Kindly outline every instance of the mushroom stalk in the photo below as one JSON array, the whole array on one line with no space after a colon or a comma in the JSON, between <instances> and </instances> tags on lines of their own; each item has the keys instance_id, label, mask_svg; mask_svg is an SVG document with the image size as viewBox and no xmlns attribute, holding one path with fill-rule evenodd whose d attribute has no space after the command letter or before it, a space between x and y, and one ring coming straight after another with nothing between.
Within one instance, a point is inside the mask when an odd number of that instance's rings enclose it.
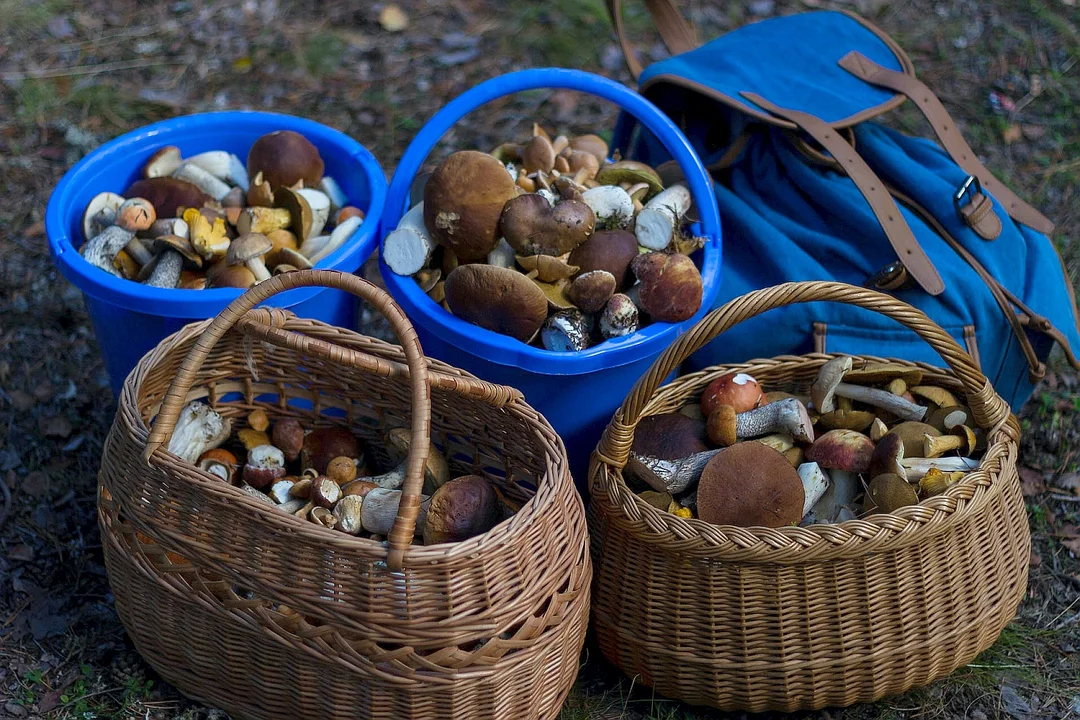
<instances>
[{"instance_id":1,"label":"mushroom stalk","mask_svg":"<svg viewBox=\"0 0 1080 720\"><path fill-rule=\"evenodd\" d=\"M183 164L173 173L173 177L190 183L220 202L231 190L230 186L201 167L188 161Z\"/></svg>"},{"instance_id":2,"label":"mushroom stalk","mask_svg":"<svg viewBox=\"0 0 1080 720\"><path fill-rule=\"evenodd\" d=\"M204 403L195 401L187 404L181 412L168 445L168 451L189 463L195 463L205 452L221 445L229 436L232 424L231 420L222 416Z\"/></svg>"},{"instance_id":3,"label":"mushroom stalk","mask_svg":"<svg viewBox=\"0 0 1080 720\"><path fill-rule=\"evenodd\" d=\"M887 411L905 420L921 421L925 417L927 408L907 400L902 397L883 390L841 382L836 386L835 395L864 403Z\"/></svg>"},{"instance_id":4,"label":"mushroom stalk","mask_svg":"<svg viewBox=\"0 0 1080 720\"><path fill-rule=\"evenodd\" d=\"M931 469L935 468L945 473L961 471L965 472L972 471L978 468L980 461L969 458L959 457L943 457L941 458L906 458L901 461L901 465L907 470L907 478L909 482L916 482L926 475Z\"/></svg>"},{"instance_id":5,"label":"mushroom stalk","mask_svg":"<svg viewBox=\"0 0 1080 720\"><path fill-rule=\"evenodd\" d=\"M168 248L157 258L156 263L150 277L144 282L147 286L159 288L176 288L180 278L183 262L182 254Z\"/></svg>"},{"instance_id":6,"label":"mushroom stalk","mask_svg":"<svg viewBox=\"0 0 1080 720\"><path fill-rule=\"evenodd\" d=\"M660 459L631 453L627 469L656 491L677 495L698 482L704 468L712 457L721 451L715 449L700 452L674 461Z\"/></svg>"},{"instance_id":7,"label":"mushroom stalk","mask_svg":"<svg viewBox=\"0 0 1080 720\"><path fill-rule=\"evenodd\" d=\"M514 250L504 238L500 238L499 242L493 250L487 254L487 264L507 268L514 268L516 254Z\"/></svg>"},{"instance_id":8,"label":"mushroom stalk","mask_svg":"<svg viewBox=\"0 0 1080 720\"><path fill-rule=\"evenodd\" d=\"M812 507L812 511L820 522L834 522L838 521L841 511L854 502L857 486L855 474L842 470L834 469L829 472L830 483L826 491Z\"/></svg>"},{"instance_id":9,"label":"mushroom stalk","mask_svg":"<svg viewBox=\"0 0 1080 720\"><path fill-rule=\"evenodd\" d=\"M153 258L153 254L138 237L133 237L125 247L125 249L140 266L147 265Z\"/></svg>"},{"instance_id":10,"label":"mushroom stalk","mask_svg":"<svg viewBox=\"0 0 1080 720\"><path fill-rule=\"evenodd\" d=\"M359 228L363 221L360 217L355 216L349 218L335 228L331 233L328 242L317 252L312 255L308 256L312 264L316 264L343 245L352 234Z\"/></svg>"},{"instance_id":11,"label":"mushroom stalk","mask_svg":"<svg viewBox=\"0 0 1080 720\"><path fill-rule=\"evenodd\" d=\"M777 433L786 433L803 442L813 442L813 434L806 411L800 402L792 397L736 415L736 435L740 438L757 437Z\"/></svg>"},{"instance_id":12,"label":"mushroom stalk","mask_svg":"<svg viewBox=\"0 0 1080 720\"><path fill-rule=\"evenodd\" d=\"M376 476L361 478L362 479L375 484L384 489L392 490L396 490L401 488L406 477L407 462L403 461L398 466L386 473Z\"/></svg>"},{"instance_id":13,"label":"mushroom stalk","mask_svg":"<svg viewBox=\"0 0 1080 720\"><path fill-rule=\"evenodd\" d=\"M324 175L321 179L318 186L321 191L326 194L330 201L331 210L335 212L348 205L348 199L336 181L330 175Z\"/></svg>"},{"instance_id":14,"label":"mushroom stalk","mask_svg":"<svg viewBox=\"0 0 1080 720\"><path fill-rule=\"evenodd\" d=\"M389 534L397 514L402 494L401 490L382 488L378 488L370 491L363 499L361 510L361 520L364 531L385 536ZM416 534L422 534L430 502L430 497L426 495L421 495L421 502L415 528Z\"/></svg>"},{"instance_id":15,"label":"mushroom stalk","mask_svg":"<svg viewBox=\"0 0 1080 720\"><path fill-rule=\"evenodd\" d=\"M830 479L822 470L817 462L808 462L800 465L797 469L804 488L804 501L802 515L806 516L822 497L830 486Z\"/></svg>"},{"instance_id":16,"label":"mushroom stalk","mask_svg":"<svg viewBox=\"0 0 1080 720\"><path fill-rule=\"evenodd\" d=\"M635 223L635 234L640 245L653 250L662 250L668 246L681 219L689 209L691 202L691 196L687 186L680 184L676 184L664 190L649 201L637 216Z\"/></svg>"},{"instance_id":17,"label":"mushroom stalk","mask_svg":"<svg viewBox=\"0 0 1080 720\"><path fill-rule=\"evenodd\" d=\"M586 190L582 195L582 199L593 211L597 219L598 226L609 227L621 227L627 224L634 217L634 203L627 191L616 185L602 185Z\"/></svg>"},{"instance_id":18,"label":"mushroom stalk","mask_svg":"<svg viewBox=\"0 0 1080 720\"><path fill-rule=\"evenodd\" d=\"M113 266L113 261L119 251L129 244L136 234L131 231L125 230L117 225L113 225L108 227L100 233L92 238L82 247L80 252L89 263L115 276L120 277L120 272Z\"/></svg>"},{"instance_id":19,"label":"mushroom stalk","mask_svg":"<svg viewBox=\"0 0 1080 720\"><path fill-rule=\"evenodd\" d=\"M435 248L435 244L424 223L424 203L420 202L412 208L402 217L395 230L387 235L383 243L382 257L391 270L400 275L413 275L427 265ZM510 264L503 267L513 267L513 253L511 248L510 257Z\"/></svg>"}]
</instances>

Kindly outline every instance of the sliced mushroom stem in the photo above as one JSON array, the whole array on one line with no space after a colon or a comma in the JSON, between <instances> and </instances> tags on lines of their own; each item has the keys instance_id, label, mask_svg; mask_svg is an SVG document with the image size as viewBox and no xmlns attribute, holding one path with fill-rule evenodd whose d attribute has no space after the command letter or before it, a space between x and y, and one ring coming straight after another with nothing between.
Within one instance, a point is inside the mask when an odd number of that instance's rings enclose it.
<instances>
[{"instance_id":1,"label":"sliced mushroom stem","mask_svg":"<svg viewBox=\"0 0 1080 720\"><path fill-rule=\"evenodd\" d=\"M603 185L585 191L582 195L582 199L593 211L596 217L598 225L605 227L621 227L634 218L634 203L627 191L618 186Z\"/></svg>"},{"instance_id":2,"label":"sliced mushroom stem","mask_svg":"<svg viewBox=\"0 0 1080 720\"><path fill-rule=\"evenodd\" d=\"M971 458L959 457L943 457L941 458L906 458L901 461L901 465L907 470L907 480L913 483L919 481L928 473L930 469L935 468L945 473L962 471L966 472L978 469L979 461Z\"/></svg>"},{"instance_id":3,"label":"sliced mushroom stem","mask_svg":"<svg viewBox=\"0 0 1080 720\"><path fill-rule=\"evenodd\" d=\"M835 394L839 396L862 402L887 411L904 420L920 421L926 416L927 408L907 400L902 397L883 390L841 382L836 386Z\"/></svg>"},{"instance_id":4,"label":"sliced mushroom stem","mask_svg":"<svg viewBox=\"0 0 1080 720\"><path fill-rule=\"evenodd\" d=\"M149 277L144 284L150 287L163 288L176 288L179 281L183 264L183 255L173 250L165 249L157 259L153 270Z\"/></svg>"},{"instance_id":5,"label":"sliced mushroom stem","mask_svg":"<svg viewBox=\"0 0 1080 720\"><path fill-rule=\"evenodd\" d=\"M401 490L382 488L371 490L363 499L361 510L361 520L364 531L381 535L388 535L396 518L402 494ZM415 528L416 535L422 534L430 502L430 497L426 495L421 495L421 502Z\"/></svg>"},{"instance_id":6,"label":"sliced mushroom stem","mask_svg":"<svg viewBox=\"0 0 1080 720\"><path fill-rule=\"evenodd\" d=\"M697 483L705 466L712 457L721 450L707 450L673 461L631 453L627 467L628 471L657 491L677 495Z\"/></svg>"},{"instance_id":7,"label":"sliced mushroom stem","mask_svg":"<svg viewBox=\"0 0 1080 720\"><path fill-rule=\"evenodd\" d=\"M811 511L826 492L830 485L830 479L815 461L801 464L797 469L804 488L804 501L802 513L804 517Z\"/></svg>"},{"instance_id":8,"label":"sliced mushroom stem","mask_svg":"<svg viewBox=\"0 0 1080 720\"><path fill-rule=\"evenodd\" d=\"M682 218L690 208L691 196L687 186L680 184L676 184L664 190L651 199L638 214L635 223L635 234L640 244L652 250L662 250L668 246Z\"/></svg>"},{"instance_id":9,"label":"sliced mushroom stem","mask_svg":"<svg viewBox=\"0 0 1080 720\"><path fill-rule=\"evenodd\" d=\"M500 238L499 242L492 251L487 254L487 264L505 268L514 268L515 264L516 253L512 246L507 242L505 238Z\"/></svg>"},{"instance_id":10,"label":"sliced mushroom stem","mask_svg":"<svg viewBox=\"0 0 1080 720\"><path fill-rule=\"evenodd\" d=\"M313 265L321 261L344 244L360 226L363 221L360 217L355 216L349 218L334 229L331 233L328 241L318 252L308 257Z\"/></svg>"},{"instance_id":11,"label":"sliced mushroom stem","mask_svg":"<svg viewBox=\"0 0 1080 720\"><path fill-rule=\"evenodd\" d=\"M229 185L201 167L188 161L183 164L171 175L175 178L191 183L216 200L220 201L232 190Z\"/></svg>"},{"instance_id":12,"label":"sliced mushroom stem","mask_svg":"<svg viewBox=\"0 0 1080 720\"><path fill-rule=\"evenodd\" d=\"M383 242L382 257L391 270L400 275L414 275L427 265L436 246L424 223L424 202L419 202L403 216L395 229L387 235Z\"/></svg>"},{"instance_id":13,"label":"sliced mushroom stem","mask_svg":"<svg viewBox=\"0 0 1080 720\"><path fill-rule=\"evenodd\" d=\"M115 225L108 227L100 233L92 238L81 248L80 252L86 260L95 266L115 276L120 277L120 272L113 266L113 261L119 251L129 244L136 234Z\"/></svg>"}]
</instances>

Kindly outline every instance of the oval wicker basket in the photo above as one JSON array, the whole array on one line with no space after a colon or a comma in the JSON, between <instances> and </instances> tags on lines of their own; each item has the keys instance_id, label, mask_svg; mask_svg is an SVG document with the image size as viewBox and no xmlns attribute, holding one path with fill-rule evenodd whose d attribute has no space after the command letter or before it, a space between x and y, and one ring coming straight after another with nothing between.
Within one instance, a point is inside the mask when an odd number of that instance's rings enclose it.
<instances>
[{"instance_id":1,"label":"oval wicker basket","mask_svg":"<svg viewBox=\"0 0 1080 720\"><path fill-rule=\"evenodd\" d=\"M120 618L142 656L185 695L217 705L237 718L554 718L575 678L587 623L591 571L583 506L569 475L563 444L547 422L525 403L518 391L486 383L444 364L424 358L410 324L388 295L361 279L335 271L312 270L279 275L251 289L214 319L185 327L144 357L125 383L99 472L99 519L106 563ZM387 543L353 537L285 514L165 451L181 406L203 397L221 414L239 418L260 407L272 418L295 417L308 426L347 426L379 456L380 438L391 427L412 427L412 441L402 502ZM485 534L457 544L412 546L429 435L457 472L483 474L524 505L520 511ZM309 284L336 287L360 296L386 315L402 343L399 347L278 310L250 309L276 292Z\"/></svg>"},{"instance_id":2,"label":"oval wicker basket","mask_svg":"<svg viewBox=\"0 0 1080 720\"><path fill-rule=\"evenodd\" d=\"M669 697L726 710L802 710L867 702L932 682L968 662L990 645L1013 616L1026 588L1030 538L1016 467L1019 427L1006 405L956 342L919 311L888 296L839 283L791 283L747 294L717 309L669 348L637 384L604 434L591 465L589 518L595 571L592 620L603 654L623 671ZM736 323L790 303L836 300L884 313L915 331L945 359L952 371L920 364L930 382L964 394L978 425L987 431L988 446L979 468L945 493L899 511L840 523L776 529L719 526L662 512L642 501L625 485L622 475L637 423L643 416L675 411L717 377L732 370L749 373L769 389L805 392L829 355L788 356L714 368L681 377L658 390L661 382L693 352Z\"/></svg>"}]
</instances>

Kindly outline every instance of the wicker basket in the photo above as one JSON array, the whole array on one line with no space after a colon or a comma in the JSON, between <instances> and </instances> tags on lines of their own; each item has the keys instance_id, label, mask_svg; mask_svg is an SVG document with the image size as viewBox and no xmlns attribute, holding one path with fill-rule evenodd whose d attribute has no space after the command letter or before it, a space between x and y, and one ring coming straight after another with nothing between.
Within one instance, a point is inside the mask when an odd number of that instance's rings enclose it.
<instances>
[{"instance_id":1,"label":"wicker basket","mask_svg":"<svg viewBox=\"0 0 1080 720\"><path fill-rule=\"evenodd\" d=\"M1016 469L1018 426L1008 407L958 344L921 312L885 295L837 283L791 283L751 293L716 309L664 353L631 392L600 441L590 472L590 528L596 572L592 619L602 651L619 669L672 698L726 710L800 710L867 702L932 682L965 664L990 645L1013 616L1025 591L1030 537ZM659 384L692 353L731 326L770 309L810 301L841 301L885 314L915 331L946 360L952 371L920 364L930 382L965 394L978 425L987 431L988 446L979 468L944 494L891 514L880 514L843 523L776 529L717 526L656 510L628 490L622 476L636 425L643 416L674 411L720 375L733 369L753 375L767 388L805 392L829 355L785 356L708 370L678 378L658 391Z\"/></svg>"},{"instance_id":2,"label":"wicker basket","mask_svg":"<svg viewBox=\"0 0 1080 720\"><path fill-rule=\"evenodd\" d=\"M563 445L549 425L513 389L492 385L423 356L410 324L388 295L356 277L332 271L313 270L279 275L248 291L214 319L185 327L148 354L126 380L100 471L99 518L107 567L120 618L144 659L186 695L218 706L239 718L554 718L575 678L587 622L591 572L583 506L569 476ZM177 458L164 449L183 403L203 397L221 414L237 417L261 406L272 418L293 417L310 426L344 425L377 449L386 428L412 426L412 442L403 500L387 543L356 538L283 513ZM448 454L454 471L483 474L498 484L506 496L525 503L521 510L486 534L455 544L411 547L429 433L434 444ZM276 310L250 309L276 292L309 285L327 285L356 293L389 318L402 347Z\"/></svg>"}]
</instances>

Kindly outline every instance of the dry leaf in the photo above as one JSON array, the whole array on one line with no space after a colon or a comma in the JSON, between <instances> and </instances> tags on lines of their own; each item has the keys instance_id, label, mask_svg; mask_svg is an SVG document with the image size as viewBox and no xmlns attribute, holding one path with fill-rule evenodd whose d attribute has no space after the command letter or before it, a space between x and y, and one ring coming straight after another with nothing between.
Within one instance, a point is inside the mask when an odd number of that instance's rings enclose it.
<instances>
[{"instance_id":1,"label":"dry leaf","mask_svg":"<svg viewBox=\"0 0 1080 720\"><path fill-rule=\"evenodd\" d=\"M1080 473L1073 472L1062 475L1053 481L1053 487L1060 490L1065 493L1071 493L1080 496Z\"/></svg>"},{"instance_id":2,"label":"dry leaf","mask_svg":"<svg viewBox=\"0 0 1080 720\"><path fill-rule=\"evenodd\" d=\"M1002 132L1002 138L1006 144L1012 144L1018 141L1022 138L1023 134L1022 130L1019 124L1013 123Z\"/></svg>"},{"instance_id":3,"label":"dry leaf","mask_svg":"<svg viewBox=\"0 0 1080 720\"><path fill-rule=\"evenodd\" d=\"M1080 558L1080 536L1075 538L1061 541L1062 546L1068 549L1075 558Z\"/></svg>"},{"instance_id":4,"label":"dry leaf","mask_svg":"<svg viewBox=\"0 0 1080 720\"><path fill-rule=\"evenodd\" d=\"M389 32L400 32L407 28L409 24L409 19L403 10L398 6L394 4L387 4L380 13L379 18L379 22L383 29Z\"/></svg>"},{"instance_id":5,"label":"dry leaf","mask_svg":"<svg viewBox=\"0 0 1080 720\"><path fill-rule=\"evenodd\" d=\"M1029 566L1035 568L1041 567L1042 562L1042 558L1032 549L1029 556Z\"/></svg>"},{"instance_id":6,"label":"dry leaf","mask_svg":"<svg viewBox=\"0 0 1080 720\"><path fill-rule=\"evenodd\" d=\"M1021 480L1023 497L1031 497L1037 495L1045 491L1046 489L1042 479L1042 473L1031 468L1020 466L1018 470Z\"/></svg>"}]
</instances>

